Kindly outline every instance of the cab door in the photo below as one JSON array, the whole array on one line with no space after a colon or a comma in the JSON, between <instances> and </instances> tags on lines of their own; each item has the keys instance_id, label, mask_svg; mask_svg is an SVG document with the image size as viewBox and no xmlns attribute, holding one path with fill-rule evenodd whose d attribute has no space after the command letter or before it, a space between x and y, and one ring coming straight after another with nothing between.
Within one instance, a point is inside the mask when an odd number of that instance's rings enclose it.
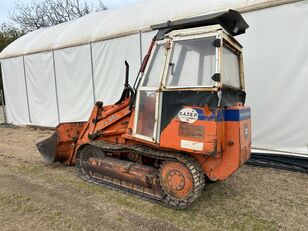
<instances>
[{"instance_id":1,"label":"cab door","mask_svg":"<svg viewBox=\"0 0 308 231\"><path fill-rule=\"evenodd\" d=\"M161 94L159 90L166 63L167 50L164 42L158 42L155 47L150 59L150 61L143 77L137 91L136 108L135 113L133 135L138 138L152 142L157 142L158 139L157 134L158 123L160 112L160 106Z\"/></svg>"}]
</instances>

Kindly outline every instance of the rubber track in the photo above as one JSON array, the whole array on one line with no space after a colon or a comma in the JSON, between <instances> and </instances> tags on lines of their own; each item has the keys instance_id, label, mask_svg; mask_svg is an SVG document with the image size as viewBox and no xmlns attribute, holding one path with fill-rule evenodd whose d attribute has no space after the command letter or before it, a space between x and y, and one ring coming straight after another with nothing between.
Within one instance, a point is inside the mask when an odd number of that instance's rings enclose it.
<instances>
[{"instance_id":1,"label":"rubber track","mask_svg":"<svg viewBox=\"0 0 308 231\"><path fill-rule=\"evenodd\" d=\"M101 141L95 141L90 144L99 148L105 152L133 152L156 159L159 159L164 161L169 160L178 161L185 164L190 170L193 176L194 184L195 184L194 193L189 197L182 201L177 201L172 198L167 196L160 198L124 187L101 180L96 178L92 178L87 175L81 171L79 171L79 176L84 180L88 182L98 184L117 191L125 193L150 202L155 203L166 206L173 209L183 209L187 207L195 200L201 195L205 183L204 179L204 175L202 170L197 162L192 158L187 155L159 150L154 149L146 146L138 145L129 146L118 144L112 144L107 142Z\"/></svg>"}]
</instances>

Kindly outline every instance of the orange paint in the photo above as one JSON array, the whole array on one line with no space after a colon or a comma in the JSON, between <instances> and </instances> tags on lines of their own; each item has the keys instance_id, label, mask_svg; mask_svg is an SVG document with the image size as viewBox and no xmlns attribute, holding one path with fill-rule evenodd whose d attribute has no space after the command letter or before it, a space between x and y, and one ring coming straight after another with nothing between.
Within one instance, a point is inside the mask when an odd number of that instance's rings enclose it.
<instances>
[{"instance_id":1,"label":"orange paint","mask_svg":"<svg viewBox=\"0 0 308 231\"><path fill-rule=\"evenodd\" d=\"M63 160L67 166L75 164L75 157L78 149L85 144L90 143L91 139L108 141L113 143L130 144L142 144L160 149L187 153L194 157L199 163L205 174L212 180L223 180L232 174L250 158L251 140L250 136L251 126L250 119L238 121L226 121L214 119L204 120L198 120L191 124L180 121L177 117L173 118L168 126L161 132L160 143L156 144L133 137L132 132L134 120L134 112L129 111L129 100L125 100L122 104L103 107L95 106L88 121L83 123L72 123L62 124L58 126L57 131L59 138L57 149L57 157ZM214 112L206 107L193 107L202 111L208 117ZM235 106L226 110L241 110L247 108L242 106ZM98 117L99 121L94 122Z\"/></svg>"}]
</instances>

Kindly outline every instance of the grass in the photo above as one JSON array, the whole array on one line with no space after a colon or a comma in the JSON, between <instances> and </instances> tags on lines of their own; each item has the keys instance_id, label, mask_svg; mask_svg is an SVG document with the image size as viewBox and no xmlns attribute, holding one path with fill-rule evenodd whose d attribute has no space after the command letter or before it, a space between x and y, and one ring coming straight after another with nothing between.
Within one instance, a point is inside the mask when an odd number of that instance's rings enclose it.
<instances>
[{"instance_id":1,"label":"grass","mask_svg":"<svg viewBox=\"0 0 308 231\"><path fill-rule=\"evenodd\" d=\"M17 150L3 142L2 150L0 145L0 153L7 154L0 157L0 185L0 223L7 219L12 223L7 225L8 229L19 221L32 221L46 226L46 230L106 230L199 230L277 230L282 228L286 230L303 230L308 224L308 193L306 185L308 178L303 175L249 167L245 167L226 181L206 185L206 189L199 200L190 207L184 210L172 210L162 206L153 204L112 190L103 188L96 185L87 183L78 178L74 168L68 168L60 165L44 166L37 157L32 163L33 148L29 143L33 141L33 136L38 136L41 131L27 130L27 134L22 130L16 130L24 140L28 135L29 141L25 143L25 152L20 154L20 144ZM4 135L8 141L11 135L2 130L0 135ZM7 183L6 176L23 183L13 182Z\"/></svg>"},{"instance_id":2,"label":"grass","mask_svg":"<svg viewBox=\"0 0 308 231\"><path fill-rule=\"evenodd\" d=\"M87 194L95 196L98 200L108 201L118 207L128 208L136 214L142 217L153 218L175 224L179 228L183 228L189 230L267 230L277 230L277 223L259 217L254 212L249 210L246 205L242 204L241 197L236 190L230 190L227 193L224 188L224 183L220 182L208 185L207 189L203 194L199 202L184 210L173 210L159 205L155 205L118 192L100 187L96 185L87 183L76 177L75 172L73 168L55 167L45 166L41 164L32 165L30 164L23 164L9 170L10 174L20 175L29 179L32 179L34 183L41 183L60 188L62 184L66 188L72 187L78 190L83 191ZM16 212L24 214L40 214L41 218L48 223L51 227L55 227L59 226L59 221L71 225L75 221L58 211L51 210L43 205L36 206L32 203L30 198L20 194L14 194L8 195L0 194L0 200L9 206L13 206ZM117 222L124 222L124 218L120 216L116 218ZM232 204L228 204L230 198L232 198ZM237 204L237 210L234 210L234 204ZM75 228L77 228L76 224L74 223Z\"/></svg>"},{"instance_id":3,"label":"grass","mask_svg":"<svg viewBox=\"0 0 308 231\"><path fill-rule=\"evenodd\" d=\"M18 216L29 217L37 217L45 223L47 223L49 227L52 227L57 230L66 230L71 227L75 230L82 230L83 225L74 219L65 215L65 214L60 211L56 210L52 210L47 206L43 204L37 203L27 196L19 193L0 193L0 208L8 207Z\"/></svg>"}]
</instances>

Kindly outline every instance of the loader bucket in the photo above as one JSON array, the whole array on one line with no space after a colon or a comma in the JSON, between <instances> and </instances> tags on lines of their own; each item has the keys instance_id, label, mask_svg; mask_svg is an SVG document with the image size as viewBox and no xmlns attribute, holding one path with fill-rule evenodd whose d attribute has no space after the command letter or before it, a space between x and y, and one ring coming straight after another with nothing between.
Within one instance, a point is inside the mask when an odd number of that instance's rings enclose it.
<instances>
[{"instance_id":1,"label":"loader bucket","mask_svg":"<svg viewBox=\"0 0 308 231\"><path fill-rule=\"evenodd\" d=\"M53 133L51 137L44 140L36 144L37 148L39 151L42 157L43 157L44 163L48 165L53 163L54 161L55 163L56 149L58 138L58 136L56 132L54 133Z\"/></svg>"},{"instance_id":2,"label":"loader bucket","mask_svg":"<svg viewBox=\"0 0 308 231\"><path fill-rule=\"evenodd\" d=\"M36 144L37 148L41 154L46 165L49 165L55 162L59 162L64 163L67 165L71 165L70 158L73 154L75 150L75 144L77 141L85 123L65 123L61 124L56 128L56 132L50 137Z\"/></svg>"}]
</instances>

